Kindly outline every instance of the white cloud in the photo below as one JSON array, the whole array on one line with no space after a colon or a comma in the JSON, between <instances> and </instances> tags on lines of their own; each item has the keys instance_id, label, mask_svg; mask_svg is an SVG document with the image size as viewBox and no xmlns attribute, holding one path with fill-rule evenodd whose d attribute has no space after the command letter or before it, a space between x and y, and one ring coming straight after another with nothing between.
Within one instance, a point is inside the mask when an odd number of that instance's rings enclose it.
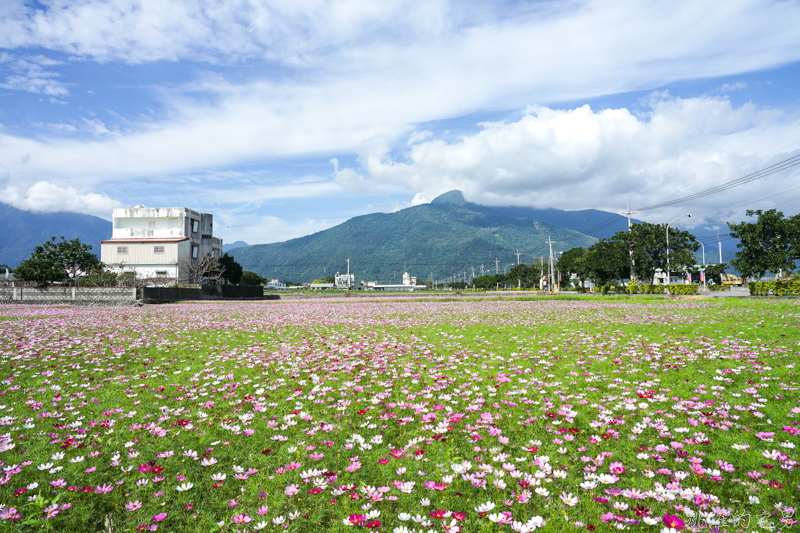
<instances>
[{"instance_id":1,"label":"white cloud","mask_svg":"<svg viewBox=\"0 0 800 533\"><path fill-rule=\"evenodd\" d=\"M598 208L616 212L629 203L632 208L654 204L715 186L787 157L790 149L764 158L760 157L786 145L786 139L800 139L800 113L787 114L746 104L736 108L725 98L671 98L662 94L651 99L651 110L640 118L626 109L593 110L588 106L565 110L533 106L516 122L482 123L482 131L451 143L433 139L415 145L391 159L385 148L362 154L359 160L365 176L376 186L405 187L408 192L416 193L413 204L425 203L446 190L461 189L470 201L488 205L514 205L571 209ZM737 205L789 188L800 173L797 169L680 206L639 214L644 218L661 220L675 212L693 210L696 216Z\"/></svg>"},{"instance_id":2,"label":"white cloud","mask_svg":"<svg viewBox=\"0 0 800 533\"><path fill-rule=\"evenodd\" d=\"M66 96L70 93L61 83L54 79L60 76L59 73L44 70L43 66L54 66L62 64L62 61L53 60L41 55L16 58L6 53L0 57L0 64L6 64L8 69L15 73L5 77L5 81L0 84L0 88L15 90L60 97Z\"/></svg>"},{"instance_id":3,"label":"white cloud","mask_svg":"<svg viewBox=\"0 0 800 533\"><path fill-rule=\"evenodd\" d=\"M743 82L737 82L730 84L726 83L720 88L720 92L724 93L729 92L746 89L748 87L747 83Z\"/></svg>"},{"instance_id":4,"label":"white cloud","mask_svg":"<svg viewBox=\"0 0 800 533\"><path fill-rule=\"evenodd\" d=\"M4 189L0 193L4 202L9 204L19 209L41 212L56 212L65 211L89 214L101 214L108 216L112 208L121 206L119 202L105 195L93 193L81 193L72 187L64 187L45 181L38 181L26 189L21 190L6 181Z\"/></svg>"},{"instance_id":5,"label":"white cloud","mask_svg":"<svg viewBox=\"0 0 800 533\"><path fill-rule=\"evenodd\" d=\"M764 153L775 131L790 132L791 117L774 116L753 106L732 110L723 101L701 100L699 114L667 97L656 98L649 122L625 110L560 112L536 107L518 124L487 124L484 131L452 145L415 130L438 120L498 109L520 109L530 103L566 101L656 86L678 80L728 75L771 67L800 59L800 4L767 0L687 3L582 1L565 3L515 4L490 7L483 3L428 0L369 2L174 0L50 0L43 9L15 0L0 4L0 49L47 49L98 62L203 61L222 64L248 60L255 77L243 82L215 74L169 88L155 88L166 110L138 123L122 117L127 129L119 133L99 121L77 119L52 127L62 135L34 137L0 131L0 160L12 173L14 186L25 191L41 181L78 190L118 190L136 183L166 196L176 176L193 176L197 184L207 185L220 168L267 165L279 159L360 154L365 169L339 169L316 190L366 190L371 186L407 187L421 202L439 189L460 187L487 200L505 198L532 175L548 176L515 202L545 203L585 197L596 203L606 190L622 191L617 175L650 176L654 163L663 177L690 159L718 169L738 154ZM34 65L8 84L57 96L67 93L43 68L57 62L30 55L25 60ZM240 191L238 181L207 190L246 201L275 194L274 177L257 175ZM412 163L387 159L388 146L408 141ZM541 149L540 160L526 160L522 150ZM737 140L736 128L753 132L747 142ZM565 194L565 183L580 189ZM261 75L263 66L280 66Z\"/></svg>"},{"instance_id":6,"label":"white cloud","mask_svg":"<svg viewBox=\"0 0 800 533\"><path fill-rule=\"evenodd\" d=\"M290 239L302 237L328 228L343 221L339 220L313 219L309 218L289 221L275 216L265 216L253 214L245 214L235 211L216 210L215 215L215 234L222 237L227 244L240 239L250 244L262 244L285 241Z\"/></svg>"}]
</instances>

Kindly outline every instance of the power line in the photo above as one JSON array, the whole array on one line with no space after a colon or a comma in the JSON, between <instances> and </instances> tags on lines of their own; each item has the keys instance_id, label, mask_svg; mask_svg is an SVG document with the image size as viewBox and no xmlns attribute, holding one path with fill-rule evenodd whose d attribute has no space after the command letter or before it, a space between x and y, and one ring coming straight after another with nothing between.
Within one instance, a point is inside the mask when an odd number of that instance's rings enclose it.
<instances>
[{"instance_id":1,"label":"power line","mask_svg":"<svg viewBox=\"0 0 800 533\"><path fill-rule=\"evenodd\" d=\"M799 154L762 169L718 186L713 187L693 194L649 206L641 207L637 208L638 211L650 210L678 204L697 199L714 194L755 181L795 166L800 165L800 154Z\"/></svg>"},{"instance_id":2,"label":"power line","mask_svg":"<svg viewBox=\"0 0 800 533\"><path fill-rule=\"evenodd\" d=\"M749 205L755 203L771 198L790 192L795 190L800 189L800 186L778 193L766 197L733 207L725 209L698 217L696 218L703 218L711 216Z\"/></svg>"}]
</instances>

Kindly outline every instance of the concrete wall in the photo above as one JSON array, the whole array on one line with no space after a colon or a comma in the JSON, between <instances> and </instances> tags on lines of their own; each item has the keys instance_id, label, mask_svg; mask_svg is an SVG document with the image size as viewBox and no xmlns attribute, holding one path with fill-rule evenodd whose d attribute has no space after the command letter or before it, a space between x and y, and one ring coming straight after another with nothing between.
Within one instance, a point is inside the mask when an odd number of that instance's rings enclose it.
<instances>
[{"instance_id":1,"label":"concrete wall","mask_svg":"<svg viewBox=\"0 0 800 533\"><path fill-rule=\"evenodd\" d=\"M95 288L79 287L54 287L42 288L20 287L0 287L0 303L12 303L69 304L130 305L136 303L136 293L134 288L124 287L99 287Z\"/></svg>"},{"instance_id":2,"label":"concrete wall","mask_svg":"<svg viewBox=\"0 0 800 533\"><path fill-rule=\"evenodd\" d=\"M223 291L222 286L216 285L205 285L200 288L151 287L143 287L143 299L147 302L167 302L189 300L218 300L223 299ZM255 298L246 298L249 299L254 299L277 300L281 298L277 295L260 295Z\"/></svg>"}]
</instances>

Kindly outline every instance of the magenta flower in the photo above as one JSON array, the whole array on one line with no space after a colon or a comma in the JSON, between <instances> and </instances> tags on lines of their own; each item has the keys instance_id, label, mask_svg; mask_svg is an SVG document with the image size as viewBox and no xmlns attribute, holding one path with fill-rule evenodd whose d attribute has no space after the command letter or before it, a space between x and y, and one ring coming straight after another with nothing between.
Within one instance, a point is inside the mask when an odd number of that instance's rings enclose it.
<instances>
[{"instance_id":1,"label":"magenta flower","mask_svg":"<svg viewBox=\"0 0 800 533\"><path fill-rule=\"evenodd\" d=\"M112 491L114 487L112 485L106 484L102 484L104 485L97 486L95 489L95 493L100 494L106 494Z\"/></svg>"},{"instance_id":2,"label":"magenta flower","mask_svg":"<svg viewBox=\"0 0 800 533\"><path fill-rule=\"evenodd\" d=\"M167 513L160 513L152 517L152 522L160 522L164 520L167 516Z\"/></svg>"}]
</instances>

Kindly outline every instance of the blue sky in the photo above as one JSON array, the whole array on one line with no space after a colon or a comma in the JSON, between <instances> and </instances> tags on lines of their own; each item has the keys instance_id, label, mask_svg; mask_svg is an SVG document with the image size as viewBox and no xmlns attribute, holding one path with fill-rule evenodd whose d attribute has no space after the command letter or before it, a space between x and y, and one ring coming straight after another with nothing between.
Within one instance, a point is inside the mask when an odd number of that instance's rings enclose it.
<instances>
[{"instance_id":1,"label":"blue sky","mask_svg":"<svg viewBox=\"0 0 800 533\"><path fill-rule=\"evenodd\" d=\"M31 211L76 211L108 218L115 205L184 206L213 213L224 241L275 242L325 229L356 215L425 203L446 190L461 189L469 200L484 204L607 210L644 206L712 187L800 153L800 4L794 1L602 2L598 1L538 2L295 0L288 2L248 0L51 0L38 2L7 0L0 5L0 201ZM703 234L743 217L744 209L777 207L794 215L800 205L800 188L759 202L755 200L800 186L795 168L750 184L686 204L646 212L641 218L661 223L689 211L695 216L684 225Z\"/></svg>"}]
</instances>

